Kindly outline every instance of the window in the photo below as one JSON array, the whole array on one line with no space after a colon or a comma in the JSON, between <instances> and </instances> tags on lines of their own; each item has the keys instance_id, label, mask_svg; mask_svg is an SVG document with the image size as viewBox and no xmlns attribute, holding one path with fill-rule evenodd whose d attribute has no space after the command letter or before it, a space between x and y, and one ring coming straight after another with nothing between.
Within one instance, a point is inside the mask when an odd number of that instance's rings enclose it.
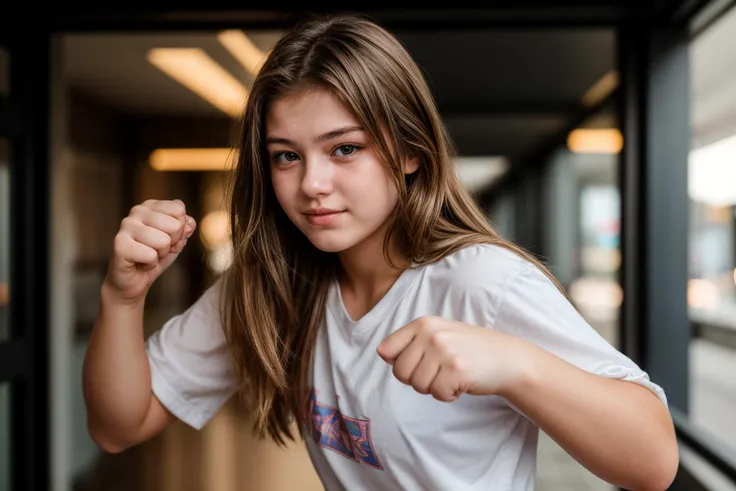
<instances>
[{"instance_id":1,"label":"window","mask_svg":"<svg viewBox=\"0 0 736 491\"><path fill-rule=\"evenodd\" d=\"M689 160L688 190L690 201L688 302L689 316L694 326L690 346L690 419L695 425L736 456L736 421L733 408L736 403L736 9L732 9L691 43L691 117L692 139Z\"/></svg>"}]
</instances>

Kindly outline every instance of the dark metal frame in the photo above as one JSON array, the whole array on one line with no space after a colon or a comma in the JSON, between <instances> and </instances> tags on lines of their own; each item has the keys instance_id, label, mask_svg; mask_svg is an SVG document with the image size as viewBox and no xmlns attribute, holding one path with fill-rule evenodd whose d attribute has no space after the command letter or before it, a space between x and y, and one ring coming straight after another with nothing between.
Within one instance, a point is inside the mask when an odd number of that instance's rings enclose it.
<instances>
[{"instance_id":1,"label":"dark metal frame","mask_svg":"<svg viewBox=\"0 0 736 491\"><path fill-rule=\"evenodd\" d=\"M620 167L622 196L622 283L625 295L621 313L621 331L624 350L665 387L671 405L686 413L688 409L689 351L691 332L687 308L687 282L689 215L689 201L687 189L687 165L690 148L690 111L688 35L684 26L653 30L634 24L622 26L620 31L619 56L622 79L621 118L625 144Z\"/></svg>"},{"instance_id":2,"label":"dark metal frame","mask_svg":"<svg viewBox=\"0 0 736 491\"><path fill-rule=\"evenodd\" d=\"M39 37L29 33L21 38L0 39L0 45L9 53L10 93L1 99L3 110L0 114L2 136L9 140L11 154L10 177L10 245L11 249L10 282L11 296L10 311L11 339L0 346L0 382L10 382L11 489L48 489L50 471L48 418L49 314L49 178L49 103L50 57L47 37Z\"/></svg>"},{"instance_id":3,"label":"dark metal frame","mask_svg":"<svg viewBox=\"0 0 736 491\"><path fill-rule=\"evenodd\" d=\"M611 96L620 100L626 144L622 165L624 268L622 280L627 292L623 313L623 349L665 386L671 399L679 436L733 480L736 468L681 418L676 409L687 410L687 370L681 366L675 374L668 373L668 356L684 358L686 312L676 306L684 294L686 254L680 249L663 255L660 248L686 243L687 233L683 226L663 227L661 217L683 218L687 195L683 186L683 161L686 131L667 115L662 99L660 54L681 48L688 21L706 5L706 0L570 1L529 0L512 2L483 9L463 9L456 3L453 9L425 3L422 8L402 9L394 3L389 10L373 4L371 9L360 9L390 28L403 30L550 27L608 27L618 29L623 88ZM11 53L13 84L12 98L0 99L0 132L11 139L14 153L11 178L12 252L12 342L0 345L0 381L12 380L12 421L13 489L47 489L50 457L48 436L49 294L49 99L50 35L61 32L215 29L226 27L282 28L291 26L306 12L244 11L233 11L211 3L199 9L180 10L181 3L158 1L156 7L132 8L129 4L116 9L109 4L91 11L60 3L49 8L44 21L6 17L0 23L35 24L35 30L0 41ZM527 176L540 172L551 152L566 139L567 130L530 155L525 162L516 163L514 172L479 196L486 205L507 188L523 183ZM570 130L601 108L580 108L570 113ZM677 169L665 168L670 135L682 138L674 152ZM667 195L657 180L674 178L677 191ZM683 66L674 66L676 78L666 84L679 91ZM320 11L339 9L344 5L324 6ZM3 24L0 36L10 32ZM681 106L678 118L687 114ZM532 199L529 206L539 208ZM659 349L651 349L655 340Z\"/></svg>"}]
</instances>

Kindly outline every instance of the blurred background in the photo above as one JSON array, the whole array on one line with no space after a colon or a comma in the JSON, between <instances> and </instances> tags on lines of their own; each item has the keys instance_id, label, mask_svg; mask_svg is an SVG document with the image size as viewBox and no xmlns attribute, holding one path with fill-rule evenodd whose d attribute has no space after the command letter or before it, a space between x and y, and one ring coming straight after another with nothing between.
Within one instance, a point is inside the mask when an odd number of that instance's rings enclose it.
<instances>
[{"instance_id":1,"label":"blurred background","mask_svg":"<svg viewBox=\"0 0 736 491\"><path fill-rule=\"evenodd\" d=\"M425 72L458 149L457 170L500 231L541 257L553 270L584 317L615 346L640 363L667 390L681 441L683 468L673 489L730 491L736 489L736 8L724 1L592 2L525 2L477 11L399 10L369 12L398 34ZM88 437L81 384L82 363L115 233L130 207L146 199L182 199L200 227L180 258L154 285L146 305L147 336L194 301L227 267L231 256L224 187L230 171L233 130L261 61L298 14L206 11L170 13L154 9L119 13L74 11L53 10L47 22L20 35L4 30L0 41L0 490L51 489L58 491L137 490L321 490L302 443L283 449L251 437L249 416L233 400L200 432L177 423L152 440L115 456L102 453ZM591 474L542 434L536 488L541 491L612 491L612 487Z\"/></svg>"}]
</instances>

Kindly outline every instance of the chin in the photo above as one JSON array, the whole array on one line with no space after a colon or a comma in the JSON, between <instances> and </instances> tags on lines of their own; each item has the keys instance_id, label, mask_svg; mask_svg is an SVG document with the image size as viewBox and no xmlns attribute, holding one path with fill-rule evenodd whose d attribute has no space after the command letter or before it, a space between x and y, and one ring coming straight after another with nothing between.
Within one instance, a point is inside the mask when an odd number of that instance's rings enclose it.
<instances>
[{"instance_id":1,"label":"chin","mask_svg":"<svg viewBox=\"0 0 736 491\"><path fill-rule=\"evenodd\" d=\"M359 242L352 237L346 237L345 234L319 232L306 235L308 240L318 249L324 252L333 253L338 253L349 249Z\"/></svg>"}]
</instances>

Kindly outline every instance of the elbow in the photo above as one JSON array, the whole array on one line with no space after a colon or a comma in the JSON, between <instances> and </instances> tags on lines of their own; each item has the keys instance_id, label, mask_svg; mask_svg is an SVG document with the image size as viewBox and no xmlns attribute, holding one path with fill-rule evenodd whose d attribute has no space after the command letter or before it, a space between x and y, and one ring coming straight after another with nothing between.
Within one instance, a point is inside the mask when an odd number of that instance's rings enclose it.
<instances>
[{"instance_id":1,"label":"elbow","mask_svg":"<svg viewBox=\"0 0 736 491\"><path fill-rule=\"evenodd\" d=\"M117 454L122 452L128 448L123 446L122 446L111 443L105 440L93 439L98 448L105 453L112 454Z\"/></svg>"},{"instance_id":2,"label":"elbow","mask_svg":"<svg viewBox=\"0 0 736 491\"><path fill-rule=\"evenodd\" d=\"M110 454L118 454L128 449L131 445L122 442L115 439L92 423L88 421L87 428L91 439L101 451Z\"/></svg>"},{"instance_id":3,"label":"elbow","mask_svg":"<svg viewBox=\"0 0 736 491\"><path fill-rule=\"evenodd\" d=\"M655 461L651 462L641 485L630 488L635 491L665 491L671 488L679 469L679 451L676 441L674 444L667 447Z\"/></svg>"},{"instance_id":4,"label":"elbow","mask_svg":"<svg viewBox=\"0 0 736 491\"><path fill-rule=\"evenodd\" d=\"M122 452L128 448L123 445L117 444L96 434L90 433L91 438L98 448L105 453L112 454L117 454Z\"/></svg>"},{"instance_id":5,"label":"elbow","mask_svg":"<svg viewBox=\"0 0 736 491\"><path fill-rule=\"evenodd\" d=\"M650 441L655 443L650 449L649 456L641 459L647 463L646 467L642 469L643 473L641 485L631 489L645 491L666 491L671 487L678 473L680 465L680 459L679 444L671 417L667 414L660 419L661 424L652 424L653 428L662 428L650 436Z\"/></svg>"},{"instance_id":6,"label":"elbow","mask_svg":"<svg viewBox=\"0 0 736 491\"><path fill-rule=\"evenodd\" d=\"M667 491L672 485L678 472L679 466L679 457L675 456L674 458L669 459L662 469L655 473L652 485L649 489L652 491Z\"/></svg>"}]
</instances>

